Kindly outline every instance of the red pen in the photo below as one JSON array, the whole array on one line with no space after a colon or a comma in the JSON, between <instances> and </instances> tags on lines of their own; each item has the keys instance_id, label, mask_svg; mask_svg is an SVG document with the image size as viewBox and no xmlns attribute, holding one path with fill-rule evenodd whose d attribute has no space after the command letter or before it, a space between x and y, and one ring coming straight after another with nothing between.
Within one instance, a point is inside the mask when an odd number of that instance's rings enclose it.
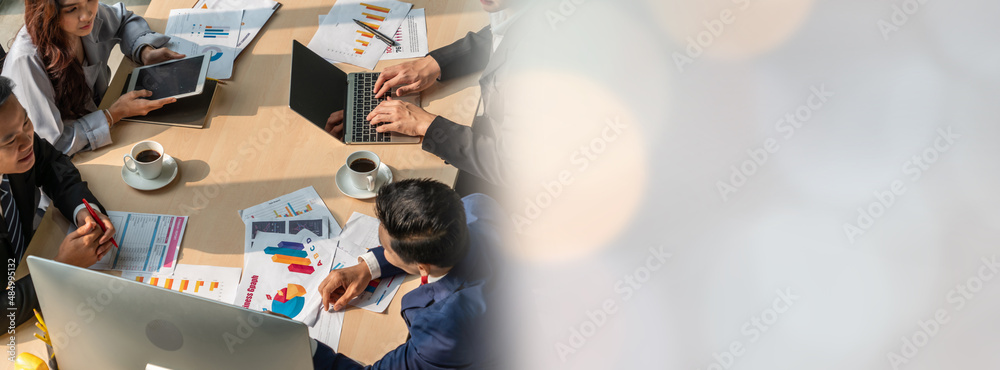
<instances>
[{"instance_id":1,"label":"red pen","mask_svg":"<svg viewBox=\"0 0 1000 370\"><path fill-rule=\"evenodd\" d=\"M107 231L105 225L101 222L99 217L86 199L83 199L83 202L90 214L94 219L103 231ZM113 238L112 235L111 241L116 248L120 248Z\"/></svg>"}]
</instances>

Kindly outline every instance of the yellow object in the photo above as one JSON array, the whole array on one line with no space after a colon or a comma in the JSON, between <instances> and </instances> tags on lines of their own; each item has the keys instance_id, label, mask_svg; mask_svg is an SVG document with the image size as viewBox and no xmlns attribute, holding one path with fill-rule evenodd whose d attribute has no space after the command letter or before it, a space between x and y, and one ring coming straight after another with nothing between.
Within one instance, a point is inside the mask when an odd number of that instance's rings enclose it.
<instances>
[{"instance_id":1,"label":"yellow object","mask_svg":"<svg viewBox=\"0 0 1000 370\"><path fill-rule=\"evenodd\" d=\"M50 341L47 337L48 336L43 336L36 333L32 335L41 340L50 346L52 346L52 345Z\"/></svg>"},{"instance_id":2,"label":"yellow object","mask_svg":"<svg viewBox=\"0 0 1000 370\"><path fill-rule=\"evenodd\" d=\"M47 328L42 317L40 313L37 309L33 309L34 314L36 318L41 325L40 329L47 332Z\"/></svg>"},{"instance_id":3,"label":"yellow object","mask_svg":"<svg viewBox=\"0 0 1000 370\"><path fill-rule=\"evenodd\" d=\"M15 364L15 369L20 370L49 370L49 368L45 362L41 359L36 356L29 353L21 353L16 357Z\"/></svg>"}]
</instances>

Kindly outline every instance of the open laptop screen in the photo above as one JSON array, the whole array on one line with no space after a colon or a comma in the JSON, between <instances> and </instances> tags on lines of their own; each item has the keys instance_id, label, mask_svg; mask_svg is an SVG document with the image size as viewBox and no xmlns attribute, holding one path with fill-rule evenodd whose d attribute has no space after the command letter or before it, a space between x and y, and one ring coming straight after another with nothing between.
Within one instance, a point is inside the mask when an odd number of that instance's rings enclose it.
<instances>
[{"instance_id":1,"label":"open laptop screen","mask_svg":"<svg viewBox=\"0 0 1000 370\"><path fill-rule=\"evenodd\" d=\"M347 98L347 74L302 44L297 41L293 41L291 76L289 99L290 108L320 128L324 128L328 118L333 112L345 109Z\"/></svg>"}]
</instances>

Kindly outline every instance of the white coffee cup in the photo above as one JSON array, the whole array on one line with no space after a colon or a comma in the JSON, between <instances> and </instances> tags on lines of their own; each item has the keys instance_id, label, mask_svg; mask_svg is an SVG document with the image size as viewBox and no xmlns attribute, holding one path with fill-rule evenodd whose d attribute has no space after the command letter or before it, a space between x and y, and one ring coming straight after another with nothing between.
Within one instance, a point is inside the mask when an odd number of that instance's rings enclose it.
<instances>
[{"instance_id":1,"label":"white coffee cup","mask_svg":"<svg viewBox=\"0 0 1000 370\"><path fill-rule=\"evenodd\" d=\"M370 151L357 151L348 156L346 163L352 184L359 190L375 191L376 183L378 175L378 170L381 164L379 157L374 153Z\"/></svg>"},{"instance_id":2,"label":"white coffee cup","mask_svg":"<svg viewBox=\"0 0 1000 370\"><path fill-rule=\"evenodd\" d=\"M162 145L154 141L143 141L134 145L129 154L124 155L123 159L126 169L132 172L137 173L143 178L149 180L157 178L160 174L162 169L163 158L165 155ZM153 152L155 152L155 158L153 158Z\"/></svg>"}]
</instances>

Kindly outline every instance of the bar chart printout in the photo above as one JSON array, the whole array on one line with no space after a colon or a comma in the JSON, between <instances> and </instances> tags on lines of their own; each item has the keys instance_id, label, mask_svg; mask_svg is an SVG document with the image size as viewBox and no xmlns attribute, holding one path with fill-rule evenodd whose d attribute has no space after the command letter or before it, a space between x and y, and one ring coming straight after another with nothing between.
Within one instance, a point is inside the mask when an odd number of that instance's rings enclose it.
<instances>
[{"instance_id":1,"label":"bar chart printout","mask_svg":"<svg viewBox=\"0 0 1000 370\"><path fill-rule=\"evenodd\" d=\"M315 35L308 45L310 49L327 59L336 62L345 62L365 68L372 69L385 52L387 45L370 32L355 23L355 19L390 37L394 35L411 9L413 4L392 0L342 0L336 2L329 13L323 18Z\"/></svg>"},{"instance_id":2,"label":"bar chart printout","mask_svg":"<svg viewBox=\"0 0 1000 370\"><path fill-rule=\"evenodd\" d=\"M123 278L209 299L230 304L234 301L242 270L241 268L237 268L210 266L180 264L172 274L158 274L131 272L122 273Z\"/></svg>"}]
</instances>

